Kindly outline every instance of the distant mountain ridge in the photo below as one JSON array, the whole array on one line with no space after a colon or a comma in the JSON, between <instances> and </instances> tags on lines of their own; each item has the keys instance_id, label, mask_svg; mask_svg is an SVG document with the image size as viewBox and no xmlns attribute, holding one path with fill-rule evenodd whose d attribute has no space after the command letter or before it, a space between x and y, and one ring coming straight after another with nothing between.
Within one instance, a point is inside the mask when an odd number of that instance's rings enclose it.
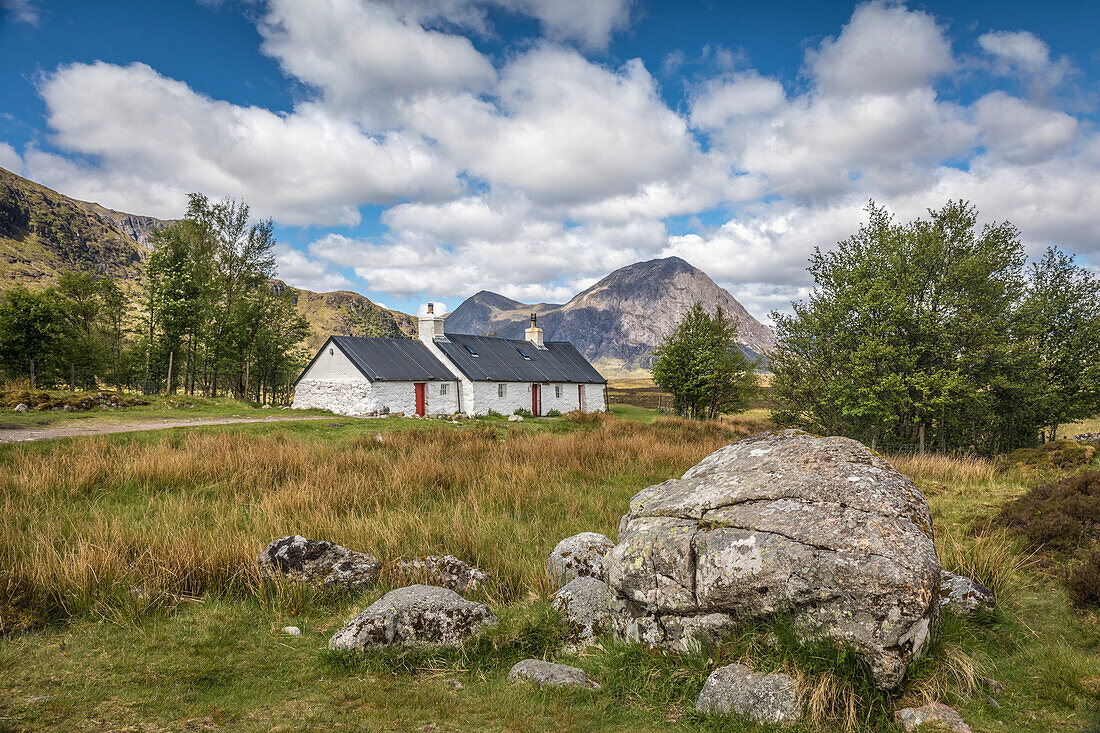
<instances>
[{"instance_id":1,"label":"distant mountain ridge","mask_svg":"<svg viewBox=\"0 0 1100 733\"><path fill-rule=\"evenodd\" d=\"M771 330L752 316L729 292L719 286L704 272L677 256L636 263L616 270L564 304L524 304L491 291L482 291L465 300L445 321L445 330L451 333L491 334L509 338L522 338L532 313L536 313L546 339L570 341L588 358L599 366L611 369L648 368L654 348L671 332L687 310L698 301L710 312L719 306L737 323L740 341L750 355L765 355L775 347L776 340Z\"/></svg>"},{"instance_id":2,"label":"distant mountain ridge","mask_svg":"<svg viewBox=\"0 0 1100 733\"><path fill-rule=\"evenodd\" d=\"M125 290L132 292L140 285L141 265L150 252L152 234L173 221L112 210L98 204L75 200L0 167L0 292L18 284L34 289L55 285L60 272L87 271L116 278ZM310 322L312 332L303 345L315 350L331 333L395 337L416 335L416 320L409 315L383 308L362 295L346 291L319 293L292 287L280 280L272 280L271 287L274 292L289 291L298 311Z\"/></svg>"}]
</instances>

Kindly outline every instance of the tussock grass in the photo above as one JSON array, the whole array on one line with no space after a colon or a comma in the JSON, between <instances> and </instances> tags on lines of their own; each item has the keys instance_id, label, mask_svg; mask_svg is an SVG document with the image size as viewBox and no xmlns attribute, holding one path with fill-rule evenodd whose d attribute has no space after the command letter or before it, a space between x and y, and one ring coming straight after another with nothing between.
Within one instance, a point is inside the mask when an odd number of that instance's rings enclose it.
<instances>
[{"instance_id":1,"label":"tussock grass","mask_svg":"<svg viewBox=\"0 0 1100 733\"><path fill-rule=\"evenodd\" d=\"M995 480L998 470L995 462L980 457L967 455L960 456L927 453L923 454L906 454L890 456L889 460L900 471L917 481L932 482L957 486L971 486L989 483Z\"/></svg>"},{"instance_id":2,"label":"tussock grass","mask_svg":"<svg viewBox=\"0 0 1100 733\"><path fill-rule=\"evenodd\" d=\"M387 559L405 555L449 553L494 572L485 593L502 603L531 593L547 595L542 559L560 538L586 529L611 533L636 488L676 475L716 448L746 434L726 425L662 418L653 428L601 415L566 432L539 432L489 425L457 429L438 427L384 433L382 443L371 434L336 443L222 431L166 436L147 442L101 439L8 449L0 463L0 562L9 583L33 594L48 617L72 617L130 597L132 587L149 597L200 596L208 592L246 596L256 584L255 557L271 539L290 534L329 540Z\"/></svg>"}]
</instances>

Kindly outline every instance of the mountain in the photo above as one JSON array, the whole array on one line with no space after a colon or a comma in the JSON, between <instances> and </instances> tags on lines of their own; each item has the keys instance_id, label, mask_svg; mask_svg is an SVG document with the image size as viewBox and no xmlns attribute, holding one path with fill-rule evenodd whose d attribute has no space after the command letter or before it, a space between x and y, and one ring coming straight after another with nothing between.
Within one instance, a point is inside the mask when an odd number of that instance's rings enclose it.
<instances>
[{"instance_id":1,"label":"mountain","mask_svg":"<svg viewBox=\"0 0 1100 733\"><path fill-rule=\"evenodd\" d=\"M615 271L564 304L523 304L492 292L482 291L464 301L445 321L446 331L454 333L493 334L509 338L522 338L532 313L536 313L546 339L571 341L590 361L607 370L644 368L649 366L651 354L662 338L671 332L687 310L698 301L710 312L720 306L738 324L740 342L750 355L764 355L775 347L775 336L769 328L758 321L727 291L719 286L705 273L677 256L632 264Z\"/></svg>"},{"instance_id":2,"label":"mountain","mask_svg":"<svg viewBox=\"0 0 1100 733\"><path fill-rule=\"evenodd\" d=\"M125 290L135 291L140 283L141 265L150 250L152 233L173 222L109 209L98 204L75 200L0 167L0 292L20 283L30 288L43 288L56 283L59 273L69 271L90 271L118 279ZM396 337L416 335L416 320L406 314L385 309L359 294L345 291L319 293L292 287L279 280L272 280L272 292L288 291L299 312L309 320L312 332L303 345L315 350L331 333Z\"/></svg>"}]
</instances>

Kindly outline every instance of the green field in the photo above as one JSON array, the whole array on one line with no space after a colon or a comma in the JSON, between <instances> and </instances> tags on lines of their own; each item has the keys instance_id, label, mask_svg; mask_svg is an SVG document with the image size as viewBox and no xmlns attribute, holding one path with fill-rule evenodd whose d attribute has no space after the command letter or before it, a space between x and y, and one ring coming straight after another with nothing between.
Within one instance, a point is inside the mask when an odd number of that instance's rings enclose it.
<instances>
[{"instance_id":1,"label":"green field","mask_svg":"<svg viewBox=\"0 0 1100 733\"><path fill-rule=\"evenodd\" d=\"M696 716L691 707L710 669L737 658L793 672L821 694L821 722L789 730L894 730L891 709L933 697L957 707L975 731L1087 730L1100 705L1100 628L1096 612L1071 609L1063 589L1064 565L1040 560L1015 537L990 524L1003 503L1060 474L1000 466L984 460L919 456L895 459L929 497L942 563L992 585L999 592L999 611L980 621L946 618L929 658L919 664L895 696L879 695L867 688L865 670L815 650L784 646L765 648L750 630L709 652L685 657L609 642L576 658L560 654L564 625L546 604L545 557L560 538L585 530L614 535L630 496L646 486L678 475L708 453L759 428L762 415L740 416L721 423L690 423L624 405L611 416L584 421L476 419L454 425L429 419L327 420L166 430L0 447L0 616L7 636L0 640L0 730L350 730L630 731L759 730L738 720ZM272 538L295 533L343 544L388 560L403 554L454 554L492 573L492 580L474 597L492 605L502 625L453 653L385 652L352 659L327 652L328 636L387 589L382 587L360 596L259 581L254 557ZM533 655L583 666L604 685L598 692L546 691L505 683L512 663ZM1006 686L993 703L984 676ZM300 626L301 638L279 634L284 625Z\"/></svg>"}]
</instances>

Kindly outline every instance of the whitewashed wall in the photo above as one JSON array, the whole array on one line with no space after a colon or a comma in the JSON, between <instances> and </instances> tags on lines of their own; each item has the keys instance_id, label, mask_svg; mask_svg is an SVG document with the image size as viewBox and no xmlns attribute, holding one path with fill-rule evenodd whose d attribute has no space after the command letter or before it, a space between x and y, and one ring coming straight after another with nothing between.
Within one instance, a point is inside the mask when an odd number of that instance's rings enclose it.
<instances>
[{"instance_id":1,"label":"whitewashed wall","mask_svg":"<svg viewBox=\"0 0 1100 733\"><path fill-rule=\"evenodd\" d=\"M586 384L584 387L584 411L589 412L606 411L607 407L605 400L605 385L601 384Z\"/></svg>"},{"instance_id":2,"label":"whitewashed wall","mask_svg":"<svg viewBox=\"0 0 1100 733\"><path fill-rule=\"evenodd\" d=\"M474 404L475 397L473 382L464 375L434 342L433 338L422 336L421 340L432 354L455 376L458 384L458 399L456 411L471 414L479 414ZM442 333L442 324L438 330ZM422 322L422 331L424 325Z\"/></svg>"},{"instance_id":3,"label":"whitewashed wall","mask_svg":"<svg viewBox=\"0 0 1100 733\"><path fill-rule=\"evenodd\" d=\"M310 366L306 373L302 375L302 380L352 381L357 382L365 379L359 370L337 346L327 342L322 351Z\"/></svg>"},{"instance_id":4,"label":"whitewashed wall","mask_svg":"<svg viewBox=\"0 0 1100 733\"><path fill-rule=\"evenodd\" d=\"M473 414L485 414L492 410L505 415L511 415L519 408L530 410L532 406L531 393L531 382L507 382L507 394L503 399L498 396L498 382L473 382L472 387L472 402L474 406ZM541 385L541 413L544 415L553 408L563 413L578 409L578 384L573 384L562 384L562 397L557 399L554 385ZM605 409L603 385L581 385L585 392L584 403L585 411L601 411Z\"/></svg>"},{"instance_id":5,"label":"whitewashed wall","mask_svg":"<svg viewBox=\"0 0 1100 733\"><path fill-rule=\"evenodd\" d=\"M377 409L375 395L372 384L360 374L357 381L341 379L302 379L296 384L292 409L324 409L342 415L356 415L365 414Z\"/></svg>"}]
</instances>

